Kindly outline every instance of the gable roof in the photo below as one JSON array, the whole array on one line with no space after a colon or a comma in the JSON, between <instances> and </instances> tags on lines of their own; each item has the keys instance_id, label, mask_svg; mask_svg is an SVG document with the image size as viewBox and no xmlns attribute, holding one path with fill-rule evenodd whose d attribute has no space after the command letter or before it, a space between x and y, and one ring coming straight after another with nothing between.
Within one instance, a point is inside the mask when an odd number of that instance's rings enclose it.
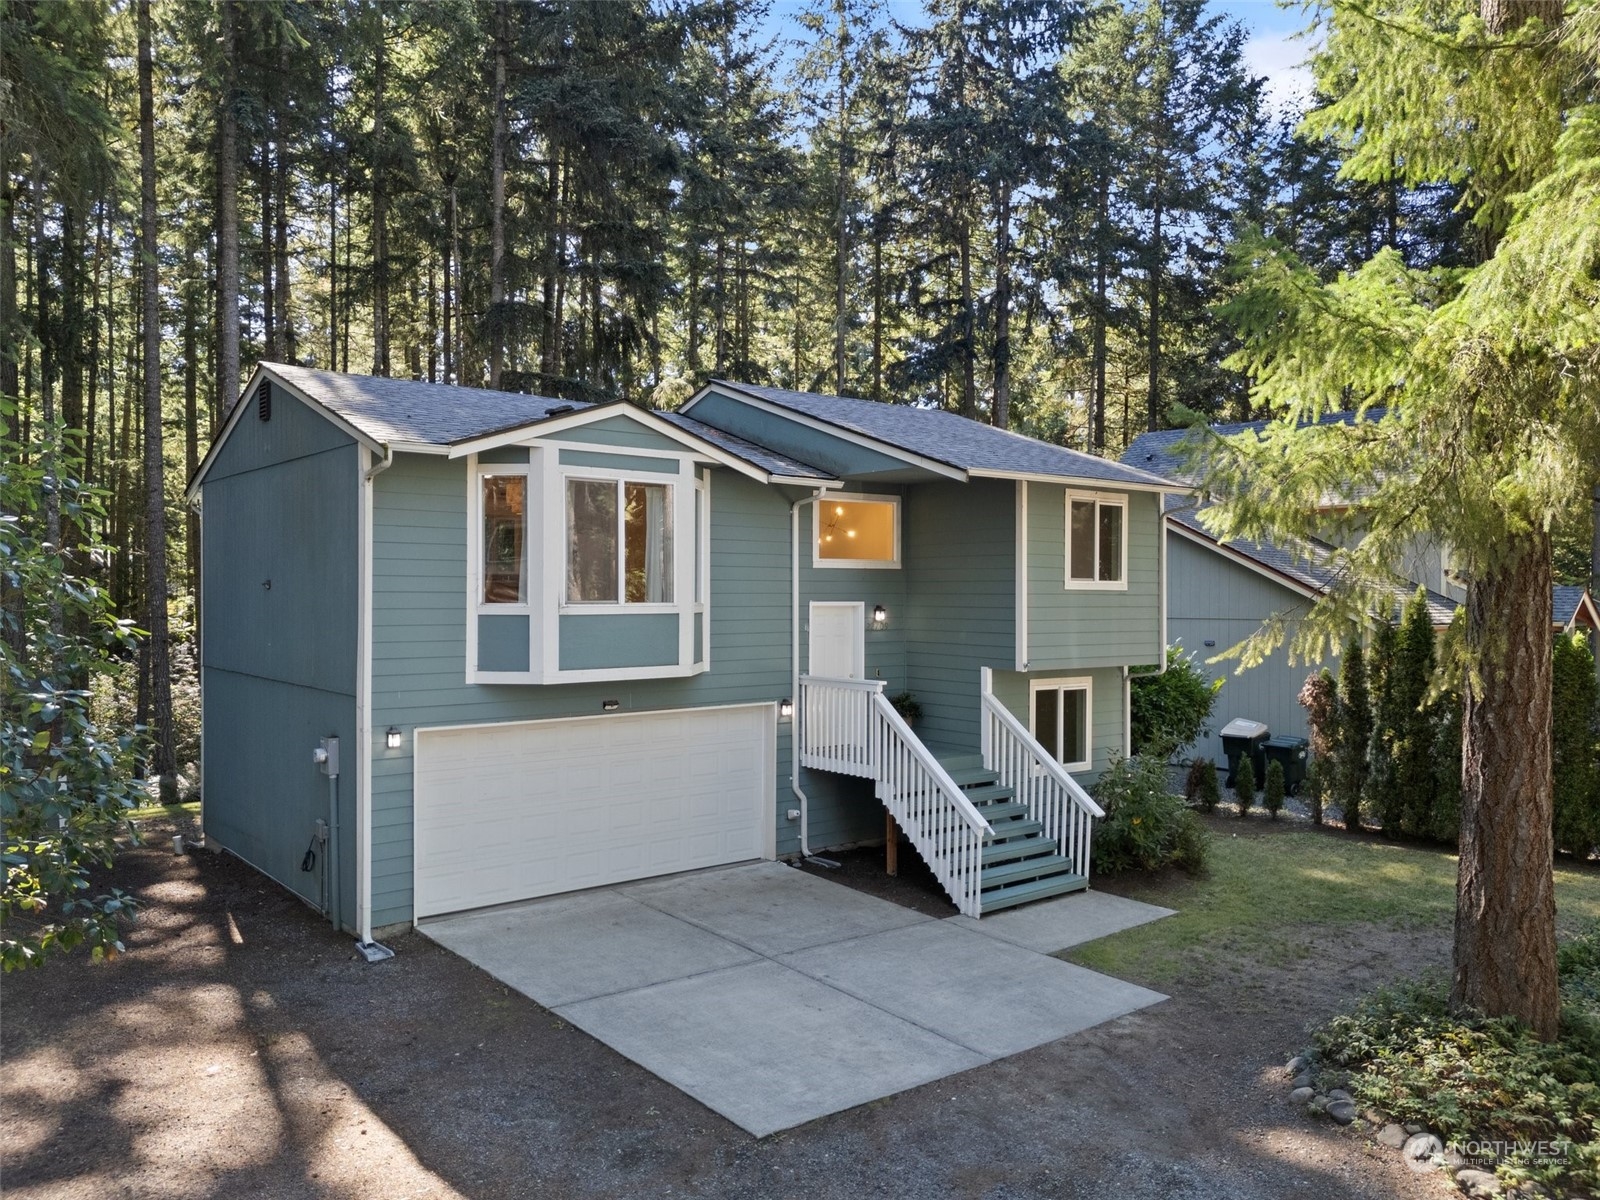
<instances>
[{"instance_id":1,"label":"gable roof","mask_svg":"<svg viewBox=\"0 0 1600 1200\"><path fill-rule=\"evenodd\" d=\"M1220 540L1199 520L1199 509L1169 505L1166 518L1192 541L1199 543L1275 580L1309 598L1321 596L1337 585L1341 578L1333 547L1314 540L1307 540L1297 549L1270 542L1260 542L1241 539ZM1430 589L1425 591L1431 621L1436 629L1450 624L1459 606L1456 601ZM1397 581L1387 590L1397 612L1417 590L1402 581Z\"/></svg>"},{"instance_id":2,"label":"gable roof","mask_svg":"<svg viewBox=\"0 0 1600 1200\"><path fill-rule=\"evenodd\" d=\"M1593 628L1600 629L1600 606L1586 588L1580 585L1555 585L1552 590L1552 625L1559 630L1569 630L1582 614Z\"/></svg>"},{"instance_id":3,"label":"gable roof","mask_svg":"<svg viewBox=\"0 0 1600 1200\"><path fill-rule=\"evenodd\" d=\"M1012 478L1038 476L1108 484L1146 491L1177 491L1173 483L1150 472L1013 433L942 410L715 380L684 406L683 412L692 416L694 405L712 389L725 396L792 413L892 453L899 451L974 475Z\"/></svg>"},{"instance_id":4,"label":"gable roof","mask_svg":"<svg viewBox=\"0 0 1600 1200\"><path fill-rule=\"evenodd\" d=\"M1184 450L1194 439L1194 429L1186 427L1142 433L1131 442L1120 458L1120 463L1176 480L1191 483L1195 477L1185 461ZM1207 428L1222 438L1248 432L1260 433L1273 422L1266 420L1211 424ZM1358 414L1350 410L1324 414L1314 425L1351 424L1357 424ZM1380 421L1389 411L1382 407L1373 407L1359 415L1362 421Z\"/></svg>"},{"instance_id":5,"label":"gable roof","mask_svg":"<svg viewBox=\"0 0 1600 1200\"><path fill-rule=\"evenodd\" d=\"M462 446L503 435L508 442L550 423L601 417L614 413L669 427L670 436L702 449L713 459L768 482L837 483L829 473L685 417L643 410L619 400L600 404L454 385L324 371L287 364L263 362L258 365L189 484L190 494L197 488L253 392L263 380L273 382L318 411L370 449L439 454L464 453Z\"/></svg>"}]
</instances>

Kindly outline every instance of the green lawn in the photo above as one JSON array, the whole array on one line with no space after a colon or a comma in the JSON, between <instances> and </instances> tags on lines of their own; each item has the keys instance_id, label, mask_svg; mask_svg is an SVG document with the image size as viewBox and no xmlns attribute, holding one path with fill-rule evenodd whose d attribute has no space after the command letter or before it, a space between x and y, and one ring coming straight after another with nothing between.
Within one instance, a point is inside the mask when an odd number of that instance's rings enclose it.
<instances>
[{"instance_id":1,"label":"green lawn","mask_svg":"<svg viewBox=\"0 0 1600 1200\"><path fill-rule=\"evenodd\" d=\"M1108 890L1178 910L1178 915L1091 943L1071 953L1074 962L1114 975L1157 981L1173 978L1189 963L1210 964L1241 953L1268 963L1281 963L1312 954L1318 932L1330 925L1373 923L1391 927L1448 927L1454 910L1456 856L1441 849L1350 837L1334 832L1260 830L1234 836L1224 819L1214 823L1209 874L1200 880L1168 874L1142 880L1130 875L1107 880ZM1559 864L1556 873L1558 920L1565 931L1600 918L1600 870Z\"/></svg>"},{"instance_id":2,"label":"green lawn","mask_svg":"<svg viewBox=\"0 0 1600 1200\"><path fill-rule=\"evenodd\" d=\"M138 821L164 818L176 820L199 816L201 808L199 800L175 805L150 805L127 810L125 814L126 819Z\"/></svg>"}]
</instances>

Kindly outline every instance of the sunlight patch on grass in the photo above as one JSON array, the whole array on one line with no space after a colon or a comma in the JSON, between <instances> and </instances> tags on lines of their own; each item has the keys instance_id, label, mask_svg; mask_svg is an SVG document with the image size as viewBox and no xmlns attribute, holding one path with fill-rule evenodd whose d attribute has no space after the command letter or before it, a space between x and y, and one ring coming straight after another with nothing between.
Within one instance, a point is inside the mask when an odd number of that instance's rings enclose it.
<instances>
[{"instance_id":1,"label":"sunlight patch on grass","mask_svg":"<svg viewBox=\"0 0 1600 1200\"><path fill-rule=\"evenodd\" d=\"M144 820L164 818L177 819L198 816L201 810L201 805L199 801L170 805L150 805L126 810L125 817L131 820Z\"/></svg>"},{"instance_id":2,"label":"sunlight patch on grass","mask_svg":"<svg viewBox=\"0 0 1600 1200\"><path fill-rule=\"evenodd\" d=\"M1306 831L1263 837L1213 836L1209 874L1203 878L1128 888L1131 897L1179 910L1176 916L1087 944L1072 951L1071 961L1115 975L1153 981L1170 980L1200 953L1226 947L1230 954L1246 954L1261 962L1280 963L1306 955L1306 927L1369 924L1398 929L1437 926L1447 930L1454 913L1457 857L1441 848L1351 839ZM1558 918L1564 931L1600 916L1600 873L1563 866L1556 871Z\"/></svg>"}]
</instances>

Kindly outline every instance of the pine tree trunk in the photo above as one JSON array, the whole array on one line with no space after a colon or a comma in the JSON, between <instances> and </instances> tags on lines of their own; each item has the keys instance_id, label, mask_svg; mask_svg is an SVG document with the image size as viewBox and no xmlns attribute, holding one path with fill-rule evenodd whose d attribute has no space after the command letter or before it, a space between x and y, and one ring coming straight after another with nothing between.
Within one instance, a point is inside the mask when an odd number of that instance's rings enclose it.
<instances>
[{"instance_id":1,"label":"pine tree trunk","mask_svg":"<svg viewBox=\"0 0 1600 1200\"><path fill-rule=\"evenodd\" d=\"M553 382L556 374L558 323L556 294L560 263L560 217L559 208L561 165L559 152L550 147L545 202L545 218L547 225L542 301L541 368L547 387ZM691 347L693 331L691 322Z\"/></svg>"},{"instance_id":2,"label":"pine tree trunk","mask_svg":"<svg viewBox=\"0 0 1600 1200\"><path fill-rule=\"evenodd\" d=\"M1147 429L1152 432L1159 429L1161 404L1160 397L1161 338L1161 279L1164 255L1162 223L1163 219L1163 205L1159 195L1159 176L1154 207L1149 277L1148 350Z\"/></svg>"},{"instance_id":3,"label":"pine tree trunk","mask_svg":"<svg viewBox=\"0 0 1600 1200\"><path fill-rule=\"evenodd\" d=\"M873 330L872 399L883 401L884 349L884 319L883 238L880 231L874 238L873 251Z\"/></svg>"},{"instance_id":4,"label":"pine tree trunk","mask_svg":"<svg viewBox=\"0 0 1600 1200\"><path fill-rule=\"evenodd\" d=\"M276 311L276 323L279 333L279 352L283 361L293 363L298 361L297 341L290 319L290 278L288 254L288 151L281 136L275 142L274 185L274 303Z\"/></svg>"},{"instance_id":5,"label":"pine tree trunk","mask_svg":"<svg viewBox=\"0 0 1600 1200\"><path fill-rule=\"evenodd\" d=\"M976 339L976 309L973 287L971 228L964 215L960 219L959 242L959 255L962 333L961 340L962 394L960 413L971 419L978 419L975 372L977 352Z\"/></svg>"},{"instance_id":6,"label":"pine tree trunk","mask_svg":"<svg viewBox=\"0 0 1600 1200\"><path fill-rule=\"evenodd\" d=\"M372 193L372 241L374 308L373 321L374 351L373 374L382 377L390 376L389 254L388 250L387 207L386 83L387 63L385 19L381 7L378 11L378 34L375 52Z\"/></svg>"},{"instance_id":7,"label":"pine tree trunk","mask_svg":"<svg viewBox=\"0 0 1600 1200\"><path fill-rule=\"evenodd\" d=\"M1013 198L1010 187L1003 184L996 210L995 235L995 342L993 351L994 397L991 414L992 424L1003 429L1009 428L1009 415L1011 380L1011 356L1010 333L1012 287L1010 253L1010 228L1012 216Z\"/></svg>"},{"instance_id":8,"label":"pine tree trunk","mask_svg":"<svg viewBox=\"0 0 1600 1200\"><path fill-rule=\"evenodd\" d=\"M4 128L0 125L0 210L4 211L0 219L0 395L15 397L20 396L19 349L19 327L17 297L17 274L15 209L17 194L11 167L9 141L4 135Z\"/></svg>"},{"instance_id":9,"label":"pine tree trunk","mask_svg":"<svg viewBox=\"0 0 1600 1200\"><path fill-rule=\"evenodd\" d=\"M446 203L446 235L444 249L442 334L444 362L444 382L456 383L456 357L454 344L456 249L456 178L453 173L445 181L447 186Z\"/></svg>"},{"instance_id":10,"label":"pine tree trunk","mask_svg":"<svg viewBox=\"0 0 1600 1200\"><path fill-rule=\"evenodd\" d=\"M167 603L167 578L163 438L161 411L160 341L161 334L157 264L157 209L150 0L137 0L140 149L142 293L144 412L145 532L147 621L149 656L149 711L153 736L149 770L160 777L163 803L175 800L173 773L174 745L170 677L170 654Z\"/></svg>"},{"instance_id":11,"label":"pine tree trunk","mask_svg":"<svg viewBox=\"0 0 1600 1200\"><path fill-rule=\"evenodd\" d=\"M239 239L237 197L237 120L233 93L236 51L233 27L234 0L222 0L219 9L222 62L222 93L218 119L216 238L217 244L217 341L214 413L220 415L229 413L239 394L240 380L239 313Z\"/></svg>"},{"instance_id":12,"label":"pine tree trunk","mask_svg":"<svg viewBox=\"0 0 1600 1200\"><path fill-rule=\"evenodd\" d=\"M183 344L184 348L185 462L185 481L191 480L197 470L199 459L198 420L198 342L197 289L192 282L185 295ZM197 601L199 581L199 514L190 506L185 509L187 584L191 594Z\"/></svg>"},{"instance_id":13,"label":"pine tree trunk","mask_svg":"<svg viewBox=\"0 0 1600 1200\"><path fill-rule=\"evenodd\" d=\"M1515 557L1468 582L1467 644L1481 655L1481 679L1468 679L1464 700L1460 852L1455 929L1452 1003L1456 1008L1517 1017L1547 1041L1557 1034L1559 1020L1553 882L1551 739L1552 633L1549 615L1552 575L1549 536L1537 533L1522 537Z\"/></svg>"},{"instance_id":14,"label":"pine tree trunk","mask_svg":"<svg viewBox=\"0 0 1600 1200\"><path fill-rule=\"evenodd\" d=\"M1094 309L1092 319L1092 365L1093 377L1091 385L1089 446L1092 452L1103 454L1106 448L1107 350L1107 269L1109 225L1109 181L1103 172L1097 190L1096 209Z\"/></svg>"},{"instance_id":15,"label":"pine tree trunk","mask_svg":"<svg viewBox=\"0 0 1600 1200\"><path fill-rule=\"evenodd\" d=\"M846 40L848 36L848 21L843 5L839 5L839 80L837 93L838 153L836 188L836 238L834 347L835 369L835 392L842 396L846 394L846 370L847 280L849 255L848 232L848 165L849 145Z\"/></svg>"},{"instance_id":16,"label":"pine tree trunk","mask_svg":"<svg viewBox=\"0 0 1600 1200\"><path fill-rule=\"evenodd\" d=\"M505 156L507 132L507 51L508 25L507 0L495 0L493 127L492 131L490 206L489 388L500 388L504 361L505 317L503 310L505 298Z\"/></svg>"},{"instance_id":17,"label":"pine tree trunk","mask_svg":"<svg viewBox=\"0 0 1600 1200\"><path fill-rule=\"evenodd\" d=\"M264 322L263 355L267 361L278 361L280 357L276 320L276 291L274 283L274 266L277 260L274 253L272 216L273 200L270 142L264 142L261 148L256 182L260 199L260 231L258 252L260 257L262 278L262 305Z\"/></svg>"}]
</instances>

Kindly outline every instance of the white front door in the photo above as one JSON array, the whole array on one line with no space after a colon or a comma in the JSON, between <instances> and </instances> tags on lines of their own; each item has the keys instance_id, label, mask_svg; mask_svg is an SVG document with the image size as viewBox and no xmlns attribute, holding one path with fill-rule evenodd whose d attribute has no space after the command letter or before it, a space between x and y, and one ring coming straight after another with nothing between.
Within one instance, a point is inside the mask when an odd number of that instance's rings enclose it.
<instances>
[{"instance_id":1,"label":"white front door","mask_svg":"<svg viewBox=\"0 0 1600 1200\"><path fill-rule=\"evenodd\" d=\"M827 678L860 679L864 677L864 602L811 602L809 612L809 674Z\"/></svg>"}]
</instances>

